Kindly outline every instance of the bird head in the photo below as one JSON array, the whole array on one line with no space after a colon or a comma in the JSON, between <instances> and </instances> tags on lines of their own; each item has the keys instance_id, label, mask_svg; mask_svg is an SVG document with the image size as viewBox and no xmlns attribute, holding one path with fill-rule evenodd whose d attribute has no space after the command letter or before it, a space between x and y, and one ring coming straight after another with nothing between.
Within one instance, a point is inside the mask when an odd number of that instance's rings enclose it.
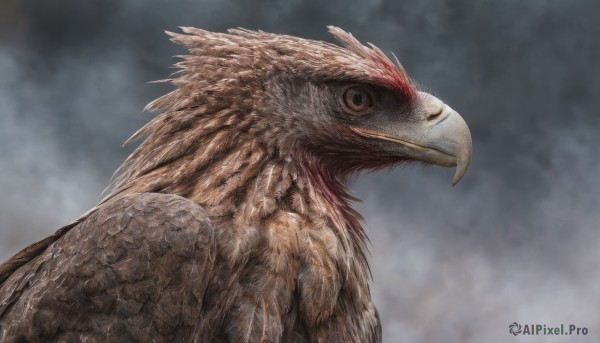
<instances>
[{"instance_id":1,"label":"bird head","mask_svg":"<svg viewBox=\"0 0 600 343\"><path fill-rule=\"evenodd\" d=\"M355 41L353 37L337 28L329 29L354 52L355 61L350 61L342 68L340 61L324 59L321 73L307 77L302 74L293 76L287 75L276 77L267 83L270 107L275 109L277 119L275 124L287 133L280 145L290 151L309 151L312 156L319 156L327 168L332 169L334 173L341 174L368 169L374 169L404 162L416 161L449 167L457 167L453 180L453 186L463 177L470 163L472 146L470 133L467 125L461 116L449 106L431 94L417 90L399 63L393 65L378 48L366 48ZM343 75L337 75L329 70L335 67L343 69ZM313 68L319 64L315 61Z\"/></svg>"},{"instance_id":2,"label":"bird head","mask_svg":"<svg viewBox=\"0 0 600 343\"><path fill-rule=\"evenodd\" d=\"M219 173L228 168L235 174L239 168L258 170L272 161L296 162L296 169L302 169L325 188L338 187L330 193L344 194L343 187L334 184L350 173L415 161L456 168L453 185L460 180L468 168L471 157L471 138L469 130L461 116L437 98L418 89L399 62L394 63L375 45L363 45L350 34L336 27L329 27L329 31L340 41L341 45L283 35L234 28L227 33L216 33L184 26L183 33L168 33L173 41L189 50L174 66L180 70L166 81L175 85L176 89L150 103L147 108L162 113L133 135L131 140L147 134L146 139L122 166L113 184L116 190L130 188L132 184L138 184L137 191L154 191L201 192L209 187L223 187L221 181L210 180L211 184L193 185L195 177L204 173Z\"/></svg>"},{"instance_id":3,"label":"bird head","mask_svg":"<svg viewBox=\"0 0 600 343\"><path fill-rule=\"evenodd\" d=\"M415 161L456 168L453 185L457 183L465 173L470 163L472 146L470 132L465 122L459 114L435 96L418 90L398 61L392 63L382 51L373 45L364 46L350 34L336 27L329 27L329 31L342 43L343 47L293 37L237 30L232 33L262 42L255 45L255 53L266 57L265 61L272 69L269 74L262 77L262 84L265 107L269 109L267 115L281 134L278 149L288 155L303 152L320 159L321 163L334 174L340 174L392 165L409 161Z\"/></svg>"}]
</instances>

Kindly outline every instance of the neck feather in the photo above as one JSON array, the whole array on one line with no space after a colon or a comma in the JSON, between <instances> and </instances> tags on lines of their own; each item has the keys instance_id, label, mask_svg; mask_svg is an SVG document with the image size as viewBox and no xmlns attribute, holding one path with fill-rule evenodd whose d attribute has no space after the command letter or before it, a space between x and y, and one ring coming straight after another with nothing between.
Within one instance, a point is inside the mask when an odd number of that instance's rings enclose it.
<instances>
[{"instance_id":1,"label":"neck feather","mask_svg":"<svg viewBox=\"0 0 600 343\"><path fill-rule=\"evenodd\" d=\"M213 117L197 116L177 118L172 114L162 114L140 131L147 134L147 138L125 163L115 181L115 190L109 197L142 192L157 192L175 194L185 197L203 206L216 226L225 235L240 241L239 250L230 252L236 262L252 245L261 223L282 212L295 214L313 226L326 226L334 230L345 252L366 268L366 237L360 224L361 216L350 207L349 203L353 198L347 193L343 179L312 153L300 151L293 155L286 155L273 144L273 135L268 126L260 127L249 115L241 116L235 113L228 113L230 117L216 116L222 120L217 122ZM204 128L201 133L197 131L198 126Z\"/></svg>"}]
</instances>

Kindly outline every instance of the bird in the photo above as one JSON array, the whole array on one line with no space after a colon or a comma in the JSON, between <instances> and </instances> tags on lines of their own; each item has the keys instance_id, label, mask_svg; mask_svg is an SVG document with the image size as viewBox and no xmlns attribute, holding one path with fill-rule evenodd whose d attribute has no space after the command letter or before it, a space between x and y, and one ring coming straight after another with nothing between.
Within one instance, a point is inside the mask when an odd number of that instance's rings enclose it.
<instances>
[{"instance_id":1,"label":"bird","mask_svg":"<svg viewBox=\"0 0 600 343\"><path fill-rule=\"evenodd\" d=\"M471 162L472 144L470 130L462 117L443 101L421 89L395 57L394 61L373 44L363 44L352 35L336 26L327 27L338 43L334 43L239 28L222 33L187 27L166 34L186 51L173 66L178 70L163 81L173 88L145 108L158 114L129 139L140 143L115 173L106 196L91 210L46 238L26 248L0 266L0 342L135 342L382 342L381 320L371 297L367 239L360 214L351 205L356 200L346 186L350 175L414 162L455 168L453 186L463 177Z\"/></svg>"}]
</instances>

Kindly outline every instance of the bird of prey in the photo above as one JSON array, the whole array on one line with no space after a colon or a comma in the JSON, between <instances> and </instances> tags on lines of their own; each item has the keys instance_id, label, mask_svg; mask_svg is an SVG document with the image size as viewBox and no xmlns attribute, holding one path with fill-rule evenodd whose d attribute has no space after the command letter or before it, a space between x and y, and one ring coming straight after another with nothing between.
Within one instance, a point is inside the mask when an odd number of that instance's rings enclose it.
<instances>
[{"instance_id":1,"label":"bird of prey","mask_svg":"<svg viewBox=\"0 0 600 343\"><path fill-rule=\"evenodd\" d=\"M87 213L42 241L33 244L0 266L0 341L5 342L188 342L381 342L381 322L370 295L366 239L359 214L349 205L353 199L344 183L350 174L416 161L443 166L456 166L454 183L458 182L470 165L472 139L465 121L443 101L418 89L397 60L393 62L375 45L365 45L338 27L328 28L341 45L258 31L235 29L219 34L185 26L182 33L167 33L187 51L175 65L179 70L167 80L175 89L147 106L158 115L131 137L143 140L116 173L108 196Z\"/></svg>"}]
</instances>

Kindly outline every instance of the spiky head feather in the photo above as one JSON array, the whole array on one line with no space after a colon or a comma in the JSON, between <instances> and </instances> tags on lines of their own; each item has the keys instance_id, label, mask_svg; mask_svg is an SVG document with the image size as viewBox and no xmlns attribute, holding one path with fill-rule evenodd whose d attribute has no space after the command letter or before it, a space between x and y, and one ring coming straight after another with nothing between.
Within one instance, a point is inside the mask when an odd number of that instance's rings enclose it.
<instances>
[{"instance_id":1,"label":"spiky head feather","mask_svg":"<svg viewBox=\"0 0 600 343\"><path fill-rule=\"evenodd\" d=\"M202 145L206 155L211 155L211 147L216 149L228 145L227 141L235 139L237 130L253 126L248 132L258 134L262 132L261 123L269 113L258 113L266 108L267 81L277 77L283 79L302 78L308 80L325 82L332 81L369 83L390 89L409 102L416 98L416 88L399 62L395 65L380 49L373 45L365 46L350 34L337 27L330 26L329 31L343 46L285 35L231 28L227 33L217 33L190 27L182 27L183 34L168 32L172 40L186 48L190 54L179 56L182 60L174 64L179 70L169 79L161 80L176 85L176 89L150 103L146 109L162 113L132 136L131 141L145 135L149 136L121 167L113 183L114 191L129 187L140 178L157 168L197 150ZM209 143L205 140L220 129L225 129L232 137L226 137L223 133L223 141ZM272 129L268 136L276 140L275 134Z\"/></svg>"}]
</instances>

